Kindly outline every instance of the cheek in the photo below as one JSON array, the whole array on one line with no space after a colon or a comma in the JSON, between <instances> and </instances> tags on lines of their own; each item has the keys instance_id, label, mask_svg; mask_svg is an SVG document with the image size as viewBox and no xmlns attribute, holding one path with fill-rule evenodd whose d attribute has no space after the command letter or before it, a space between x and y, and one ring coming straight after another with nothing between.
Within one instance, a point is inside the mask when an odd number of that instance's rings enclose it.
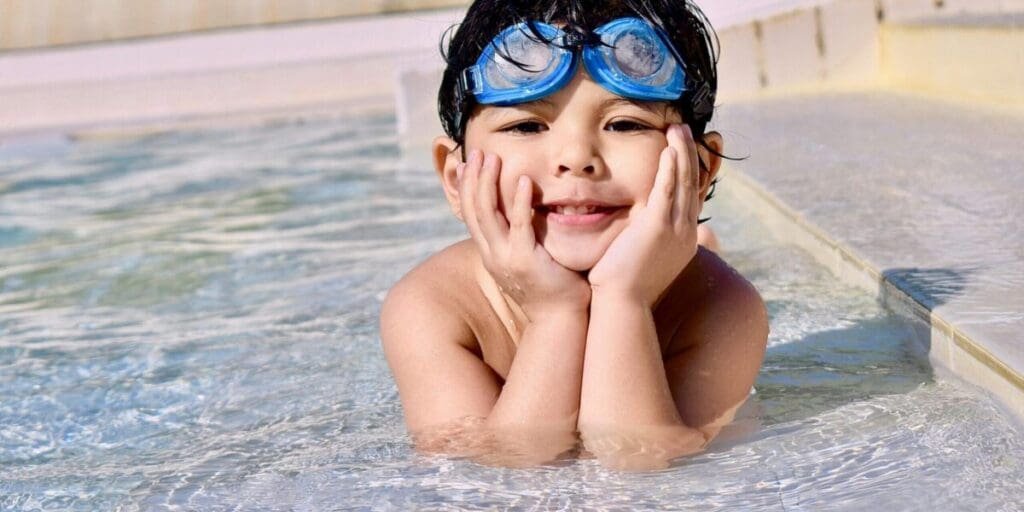
<instances>
[{"instance_id":1,"label":"cheek","mask_svg":"<svg viewBox=\"0 0 1024 512\"><path fill-rule=\"evenodd\" d=\"M651 191L658 169L660 157L660 149L653 151L636 152L632 158L624 158L610 165L616 182L629 190L635 198L646 198Z\"/></svg>"},{"instance_id":2,"label":"cheek","mask_svg":"<svg viewBox=\"0 0 1024 512\"><path fill-rule=\"evenodd\" d=\"M531 179L533 188L533 201L536 202L539 198L539 176L537 170L542 168L543 163L534 161L519 155L500 155L502 164L499 179L499 198L503 211L507 212L513 203L519 177L525 175Z\"/></svg>"}]
</instances>

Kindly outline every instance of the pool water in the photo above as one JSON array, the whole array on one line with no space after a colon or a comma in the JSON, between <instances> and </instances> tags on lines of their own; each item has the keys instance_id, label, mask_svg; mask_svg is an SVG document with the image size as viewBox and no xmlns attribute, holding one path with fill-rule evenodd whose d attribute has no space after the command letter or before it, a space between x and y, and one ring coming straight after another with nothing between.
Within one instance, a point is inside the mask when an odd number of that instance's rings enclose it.
<instances>
[{"instance_id":1,"label":"pool water","mask_svg":"<svg viewBox=\"0 0 1024 512\"><path fill-rule=\"evenodd\" d=\"M730 193L727 178L709 207L729 262L757 285L768 305L773 330L753 401L760 425L754 431L655 473L617 473L586 459L528 470L496 468L413 452L404 429L397 393L379 345L377 314L388 287L416 263L466 234L449 212L433 173L402 170L394 117L363 115L347 118L162 133L128 140L71 141L53 156L7 149L0 157L0 510L300 510L527 509L860 510L885 505L895 510L1015 510L1024 480L1024 435L985 394L932 372L920 344L922 327L880 307L874 297L839 282L804 253L774 238Z\"/></svg>"}]
</instances>

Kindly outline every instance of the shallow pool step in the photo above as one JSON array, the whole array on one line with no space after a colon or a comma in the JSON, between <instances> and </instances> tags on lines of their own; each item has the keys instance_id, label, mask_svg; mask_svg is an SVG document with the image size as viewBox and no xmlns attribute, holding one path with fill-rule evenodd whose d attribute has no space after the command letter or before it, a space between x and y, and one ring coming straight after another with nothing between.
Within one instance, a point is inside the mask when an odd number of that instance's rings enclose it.
<instances>
[{"instance_id":1,"label":"shallow pool step","mask_svg":"<svg viewBox=\"0 0 1024 512\"><path fill-rule=\"evenodd\" d=\"M894 87L934 95L938 95L970 101L1024 109L1024 5L1020 11L994 14L969 14L943 15L883 24L880 31L881 71L883 81Z\"/></svg>"},{"instance_id":2,"label":"shallow pool step","mask_svg":"<svg viewBox=\"0 0 1024 512\"><path fill-rule=\"evenodd\" d=\"M878 91L761 98L721 106L715 125L727 138L726 154L750 158L728 165L722 187L735 187L748 195L752 204L761 204L766 216L777 218L776 226L839 274L876 292L892 306L904 305L931 326L929 353L934 362L991 391L1024 419L1024 245L1024 205L1019 198L1023 190L1024 116L899 93Z\"/></svg>"}]
</instances>

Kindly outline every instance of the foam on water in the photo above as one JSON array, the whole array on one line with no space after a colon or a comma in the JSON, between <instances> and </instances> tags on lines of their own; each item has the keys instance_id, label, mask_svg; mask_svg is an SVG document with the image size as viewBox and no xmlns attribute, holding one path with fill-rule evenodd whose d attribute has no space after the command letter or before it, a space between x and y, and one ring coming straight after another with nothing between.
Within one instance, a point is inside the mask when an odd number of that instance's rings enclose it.
<instances>
[{"instance_id":1,"label":"foam on water","mask_svg":"<svg viewBox=\"0 0 1024 512\"><path fill-rule=\"evenodd\" d=\"M378 344L377 315L385 292L403 273L428 255L465 235L462 227L449 213L433 174L401 175L393 118L368 118L162 134L128 141L76 143L65 156L0 160L0 510L428 509L802 509L858 510L885 504L901 510L955 509L1008 510L1017 505L1024 472L1024 442L1019 431L982 393L934 376L919 348L920 328L880 308L873 297L839 283L803 253L767 236L764 227L729 196L725 181L711 213L731 263L760 288L773 319L770 346L753 401L758 418L745 420L748 432L661 472L622 475L586 459L528 470L483 467L472 462L418 455L410 449L395 388Z\"/></svg>"}]
</instances>

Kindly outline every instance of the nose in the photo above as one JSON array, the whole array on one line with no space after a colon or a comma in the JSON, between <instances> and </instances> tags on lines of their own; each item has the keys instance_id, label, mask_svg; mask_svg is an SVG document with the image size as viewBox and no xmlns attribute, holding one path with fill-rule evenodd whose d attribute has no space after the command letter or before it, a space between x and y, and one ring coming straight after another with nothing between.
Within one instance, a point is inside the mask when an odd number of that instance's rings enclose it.
<instances>
[{"instance_id":1,"label":"nose","mask_svg":"<svg viewBox=\"0 0 1024 512\"><path fill-rule=\"evenodd\" d=\"M558 174L594 175L600 172L602 165L595 146L583 137L574 137L561 144L556 149L558 156Z\"/></svg>"}]
</instances>

